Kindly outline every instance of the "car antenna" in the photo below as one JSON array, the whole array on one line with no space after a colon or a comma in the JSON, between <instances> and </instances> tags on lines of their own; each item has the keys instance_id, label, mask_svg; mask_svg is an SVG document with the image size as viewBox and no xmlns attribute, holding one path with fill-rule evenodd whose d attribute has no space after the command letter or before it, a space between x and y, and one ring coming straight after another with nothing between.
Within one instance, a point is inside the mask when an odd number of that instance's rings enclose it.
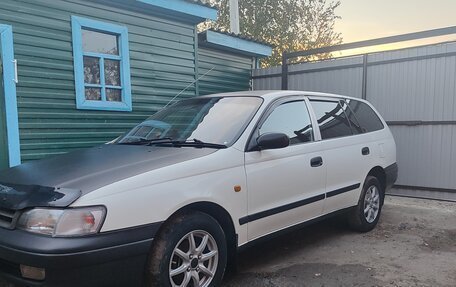
<instances>
[{"instance_id":1,"label":"car antenna","mask_svg":"<svg viewBox=\"0 0 456 287\"><path fill-rule=\"evenodd\" d=\"M216 67L214 66L208 71L193 81L188 85L181 91L168 102L162 109L164 109L165 108L179 96L191 86L208 74Z\"/></svg>"}]
</instances>

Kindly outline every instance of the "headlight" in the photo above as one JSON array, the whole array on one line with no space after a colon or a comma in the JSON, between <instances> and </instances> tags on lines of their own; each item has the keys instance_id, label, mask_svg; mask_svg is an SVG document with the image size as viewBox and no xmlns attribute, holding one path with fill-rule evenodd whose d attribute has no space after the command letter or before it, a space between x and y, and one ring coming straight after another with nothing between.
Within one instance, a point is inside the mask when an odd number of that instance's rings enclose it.
<instances>
[{"instance_id":1,"label":"headlight","mask_svg":"<svg viewBox=\"0 0 456 287\"><path fill-rule=\"evenodd\" d=\"M66 237L90 235L91 234L98 233L105 219L106 211L105 207L99 206L91 207L64 209L57 209L37 208L24 212L18 220L17 227L24 230L35 233L47 235L55 237Z\"/></svg>"}]
</instances>

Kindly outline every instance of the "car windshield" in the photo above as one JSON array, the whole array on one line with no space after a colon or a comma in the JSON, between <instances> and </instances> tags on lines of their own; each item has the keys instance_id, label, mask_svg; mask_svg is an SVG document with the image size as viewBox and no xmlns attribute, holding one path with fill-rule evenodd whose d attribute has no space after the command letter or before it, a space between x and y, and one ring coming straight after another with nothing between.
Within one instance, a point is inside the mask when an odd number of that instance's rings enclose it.
<instances>
[{"instance_id":1,"label":"car windshield","mask_svg":"<svg viewBox=\"0 0 456 287\"><path fill-rule=\"evenodd\" d=\"M137 126L114 142L117 144L157 144L169 142L180 142L205 143L217 145L230 146L235 142L252 118L262 103L262 99L257 97L202 97L179 101L173 105L161 110Z\"/></svg>"}]
</instances>

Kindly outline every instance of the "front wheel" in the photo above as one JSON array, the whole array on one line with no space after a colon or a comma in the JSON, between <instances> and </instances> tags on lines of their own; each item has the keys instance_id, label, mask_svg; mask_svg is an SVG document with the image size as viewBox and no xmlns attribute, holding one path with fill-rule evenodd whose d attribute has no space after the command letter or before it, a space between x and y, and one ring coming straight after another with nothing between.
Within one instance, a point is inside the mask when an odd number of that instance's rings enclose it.
<instances>
[{"instance_id":1,"label":"front wheel","mask_svg":"<svg viewBox=\"0 0 456 287\"><path fill-rule=\"evenodd\" d=\"M384 193L379 182L377 178L372 176L368 176L365 181L360 197L359 201L357 206L353 208L349 214L348 218L350 227L357 231L363 232L367 232L373 229L377 224L379 220L381 212Z\"/></svg>"},{"instance_id":2,"label":"front wheel","mask_svg":"<svg viewBox=\"0 0 456 287\"><path fill-rule=\"evenodd\" d=\"M199 212L194 212L177 216L168 222L155 241L149 260L147 279L149 287L156 286L204 287L219 286L225 270L227 262L227 251L225 235L222 229L216 220L207 214Z\"/></svg>"}]
</instances>

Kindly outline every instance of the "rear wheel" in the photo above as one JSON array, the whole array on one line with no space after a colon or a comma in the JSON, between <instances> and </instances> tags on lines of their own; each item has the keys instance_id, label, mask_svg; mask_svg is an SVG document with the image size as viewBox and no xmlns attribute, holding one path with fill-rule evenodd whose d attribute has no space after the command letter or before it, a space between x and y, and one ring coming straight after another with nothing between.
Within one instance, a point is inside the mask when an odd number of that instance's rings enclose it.
<instances>
[{"instance_id":1,"label":"rear wheel","mask_svg":"<svg viewBox=\"0 0 456 287\"><path fill-rule=\"evenodd\" d=\"M226 268L227 256L226 240L223 230L215 219L208 215L200 212L194 212L178 216L169 221L156 239L149 259L148 272L147 276L148 282L147 286L163 286L202 287L219 286Z\"/></svg>"},{"instance_id":2,"label":"rear wheel","mask_svg":"<svg viewBox=\"0 0 456 287\"><path fill-rule=\"evenodd\" d=\"M377 178L372 176L368 176L365 181L357 206L353 208L349 214L349 224L352 229L362 232L366 232L372 230L377 224L380 217L381 212L384 193L379 182Z\"/></svg>"}]
</instances>

